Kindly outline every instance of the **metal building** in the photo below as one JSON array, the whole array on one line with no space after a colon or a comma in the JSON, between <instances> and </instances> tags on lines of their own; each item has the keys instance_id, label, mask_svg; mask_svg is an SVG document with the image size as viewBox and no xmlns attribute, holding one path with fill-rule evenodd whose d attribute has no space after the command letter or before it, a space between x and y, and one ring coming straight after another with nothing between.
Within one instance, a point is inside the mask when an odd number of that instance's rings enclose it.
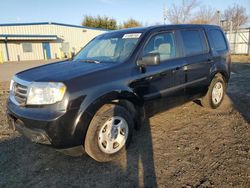
<instances>
[{"instance_id":1,"label":"metal building","mask_svg":"<svg viewBox=\"0 0 250 188\"><path fill-rule=\"evenodd\" d=\"M41 22L39 23L29 23L7 24L0 24L0 62L11 61L37 60L48 59L52 59L70 57L72 53L76 53L89 41L96 36L106 31L105 30L74 25L57 23L53 22Z\"/></svg>"}]
</instances>

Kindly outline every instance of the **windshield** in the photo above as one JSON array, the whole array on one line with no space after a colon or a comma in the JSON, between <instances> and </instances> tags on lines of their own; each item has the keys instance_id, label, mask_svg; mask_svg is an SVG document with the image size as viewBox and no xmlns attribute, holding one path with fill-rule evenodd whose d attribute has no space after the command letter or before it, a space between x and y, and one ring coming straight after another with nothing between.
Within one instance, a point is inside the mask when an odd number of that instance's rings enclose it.
<instances>
[{"instance_id":1,"label":"windshield","mask_svg":"<svg viewBox=\"0 0 250 188\"><path fill-rule=\"evenodd\" d=\"M141 34L142 33L129 33L125 34L108 33L95 38L89 43L78 53L74 59L76 61L83 61L96 63L105 62L121 62L128 58L135 47Z\"/></svg>"}]
</instances>

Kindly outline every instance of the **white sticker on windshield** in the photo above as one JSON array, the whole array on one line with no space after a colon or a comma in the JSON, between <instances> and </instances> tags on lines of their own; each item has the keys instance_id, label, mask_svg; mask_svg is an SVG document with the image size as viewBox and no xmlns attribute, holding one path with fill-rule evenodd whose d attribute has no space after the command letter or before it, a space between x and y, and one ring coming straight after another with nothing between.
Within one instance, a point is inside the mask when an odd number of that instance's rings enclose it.
<instances>
[{"instance_id":1,"label":"white sticker on windshield","mask_svg":"<svg viewBox=\"0 0 250 188\"><path fill-rule=\"evenodd\" d=\"M122 38L126 39L127 38L139 38L141 35L141 33L127 33L129 34L124 34Z\"/></svg>"}]
</instances>

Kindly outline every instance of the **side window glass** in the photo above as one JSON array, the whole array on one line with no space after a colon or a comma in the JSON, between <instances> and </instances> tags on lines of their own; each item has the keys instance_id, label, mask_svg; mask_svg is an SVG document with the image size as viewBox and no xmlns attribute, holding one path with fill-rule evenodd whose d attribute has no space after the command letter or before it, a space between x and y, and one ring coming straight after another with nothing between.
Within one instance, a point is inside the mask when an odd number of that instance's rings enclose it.
<instances>
[{"instance_id":1,"label":"side window glass","mask_svg":"<svg viewBox=\"0 0 250 188\"><path fill-rule=\"evenodd\" d=\"M187 56L191 55L200 54L204 53L205 49L204 48L203 42L201 38L199 30L182 30L184 31L180 31L182 38L184 46L184 49Z\"/></svg>"},{"instance_id":2,"label":"side window glass","mask_svg":"<svg viewBox=\"0 0 250 188\"><path fill-rule=\"evenodd\" d=\"M212 29L214 30L210 30L210 34L211 34L215 50L226 50L227 48L226 42L221 31L217 29Z\"/></svg>"},{"instance_id":3,"label":"side window glass","mask_svg":"<svg viewBox=\"0 0 250 188\"><path fill-rule=\"evenodd\" d=\"M158 34L152 37L146 45L144 49L143 54L144 55L152 53L159 53L160 57L161 62L162 61L174 58L176 57L176 48L174 38L174 34L169 32L170 33L164 33Z\"/></svg>"}]
</instances>

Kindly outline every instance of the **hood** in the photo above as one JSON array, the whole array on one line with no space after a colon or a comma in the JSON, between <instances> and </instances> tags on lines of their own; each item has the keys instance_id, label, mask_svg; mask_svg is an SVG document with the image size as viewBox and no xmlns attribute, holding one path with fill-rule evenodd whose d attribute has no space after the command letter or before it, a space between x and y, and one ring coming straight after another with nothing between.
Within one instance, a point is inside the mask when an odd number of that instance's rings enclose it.
<instances>
[{"instance_id":1,"label":"hood","mask_svg":"<svg viewBox=\"0 0 250 188\"><path fill-rule=\"evenodd\" d=\"M29 81L38 81L36 82L43 81L62 82L68 80L84 75L101 70L101 69L105 69L113 65L111 64L113 63L93 63L83 62L67 61L63 61L61 62L53 63L45 65L40 66L23 71L16 74L17 76L18 77L24 80Z\"/></svg>"}]
</instances>

